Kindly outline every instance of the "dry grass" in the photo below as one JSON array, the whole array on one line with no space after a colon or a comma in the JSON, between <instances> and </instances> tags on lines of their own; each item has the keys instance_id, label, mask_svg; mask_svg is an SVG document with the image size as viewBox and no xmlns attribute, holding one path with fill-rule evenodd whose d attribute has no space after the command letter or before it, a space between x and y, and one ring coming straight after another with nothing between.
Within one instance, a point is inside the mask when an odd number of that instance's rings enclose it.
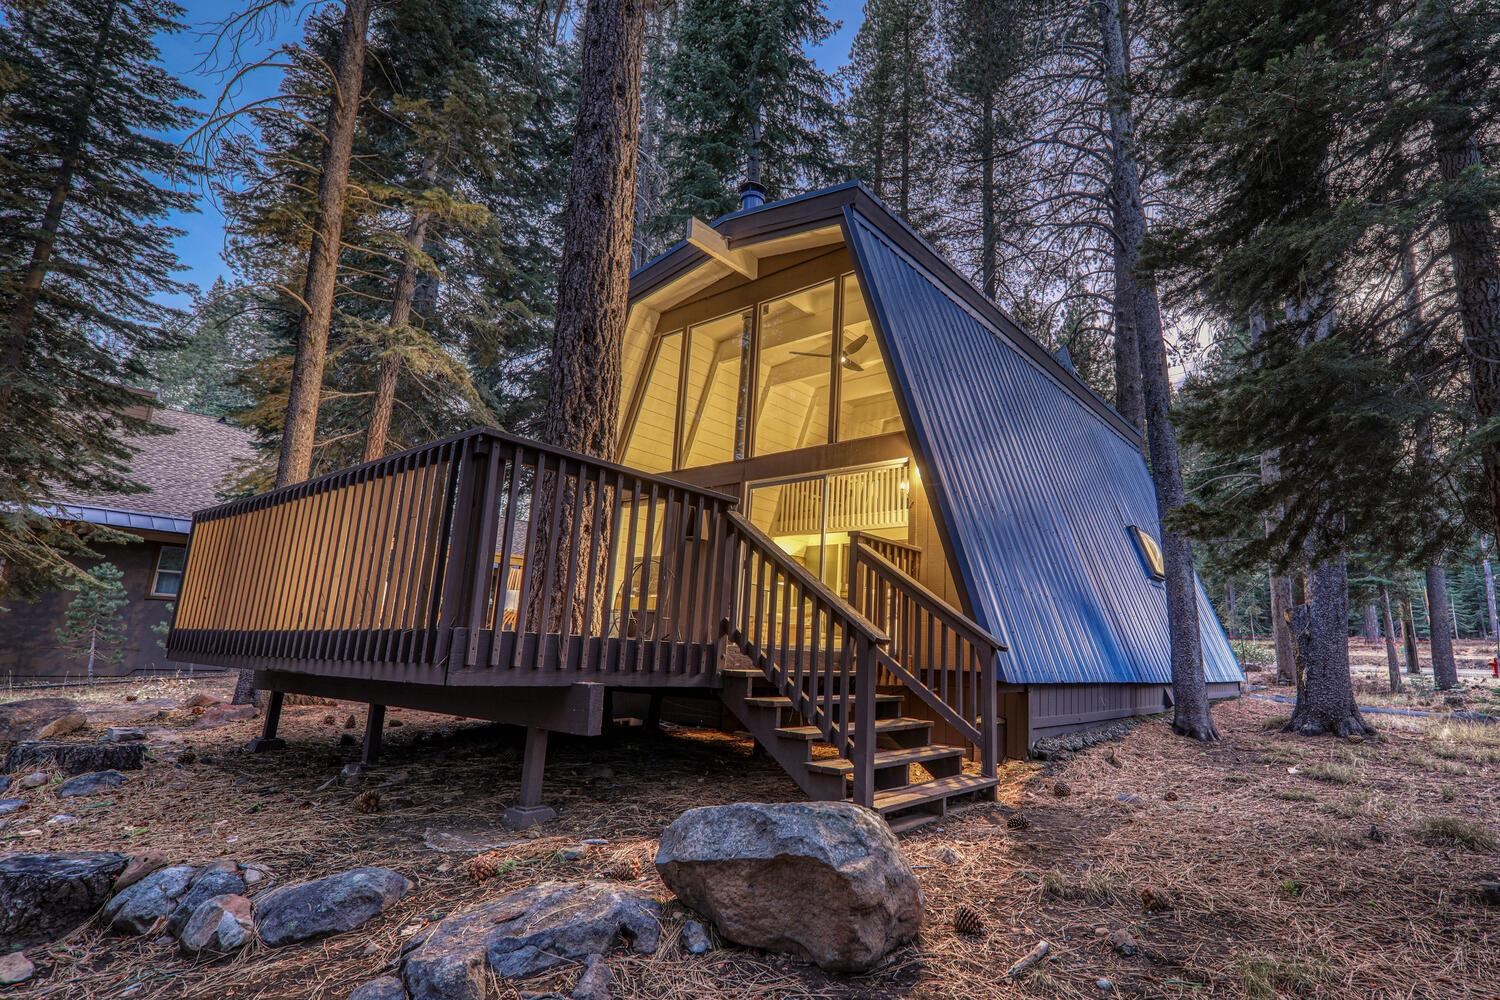
<instances>
[{"instance_id":1,"label":"dry grass","mask_svg":"<svg viewBox=\"0 0 1500 1000\"><path fill-rule=\"evenodd\" d=\"M1247 699L1215 710L1223 741L1204 747L1173 737L1163 719L1144 722L1119 742L1049 768L1014 762L1006 768L999 802L975 807L903 838L928 904L923 936L865 977L833 977L783 956L726 948L693 958L678 945L682 915L671 907L657 955L611 957L621 999L1099 997L1095 979L1108 976L1126 997L1476 997L1500 978L1494 915L1474 895L1475 879L1496 864L1473 837L1500 829L1500 805L1487 772L1440 776L1418 768L1437 745L1484 746L1485 734L1445 735L1418 721L1372 717L1384 736L1355 746L1268 731L1265 720L1286 708ZM645 746L628 738L554 741L547 796L560 819L521 836L499 831L495 820L519 789L519 759L510 735L493 727L394 710L378 813L359 813L351 805L359 789L318 787L358 753L318 707L291 707L283 727L291 749L278 756L246 756L238 748L255 728L251 722L205 731L185 729L119 792L70 809L83 822L29 839L14 834L61 807L47 788L32 792L28 821L0 832L6 850L156 849L188 861L228 855L265 866L281 881L318 876L358 864L388 864L417 883L408 899L358 931L315 944L272 950L257 945L228 962L187 961L161 941L116 938L91 927L32 955L45 971L28 994L82 1000L119 996L338 1000L397 960L403 941L441 915L544 879L618 876L621 857L651 858L662 827L689 805L798 797L774 763L751 757L743 740L687 729ZM421 838L429 827L494 829L506 861L480 883L469 877L467 855L429 852ZM1002 974L1041 938L1052 944L1051 957L1014 984ZM520 985L529 992L570 991L576 968ZM1100 931L1127 929L1142 947L1133 958L1118 955ZM1358 775L1354 786L1307 780L1309 768L1344 768ZM984 934L959 934L953 926L960 906L982 917ZM590 836L610 843L568 863L558 853ZM665 899L669 895L647 862L637 884ZM1059 800L1047 787L1061 778L1073 794ZM193 763L173 765L179 750L193 750ZM1006 824L1018 812L1030 822L1025 830Z\"/></svg>"}]
</instances>

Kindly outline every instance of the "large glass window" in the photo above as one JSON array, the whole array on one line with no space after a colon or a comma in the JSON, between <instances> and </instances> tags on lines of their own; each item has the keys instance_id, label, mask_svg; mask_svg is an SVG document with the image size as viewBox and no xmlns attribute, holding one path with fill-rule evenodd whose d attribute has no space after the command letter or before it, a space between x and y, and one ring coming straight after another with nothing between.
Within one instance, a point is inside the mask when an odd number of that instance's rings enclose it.
<instances>
[{"instance_id":1,"label":"large glass window","mask_svg":"<svg viewBox=\"0 0 1500 1000\"><path fill-rule=\"evenodd\" d=\"M898 431L903 427L889 372L875 338L870 316L857 280L851 273L842 278L841 381L839 399L838 439L844 441Z\"/></svg>"},{"instance_id":2,"label":"large glass window","mask_svg":"<svg viewBox=\"0 0 1500 1000\"><path fill-rule=\"evenodd\" d=\"M760 455L798 449L827 443L831 400L835 283L830 281L760 305L758 362L757 366L754 453Z\"/></svg>"},{"instance_id":3,"label":"large glass window","mask_svg":"<svg viewBox=\"0 0 1500 1000\"><path fill-rule=\"evenodd\" d=\"M679 468L686 468L733 460L743 456L744 374L754 315L746 311L690 327Z\"/></svg>"},{"instance_id":4,"label":"large glass window","mask_svg":"<svg viewBox=\"0 0 1500 1000\"><path fill-rule=\"evenodd\" d=\"M159 550L151 588L150 596L158 598L174 598L179 595L185 563L185 546L162 545Z\"/></svg>"},{"instance_id":5,"label":"large glass window","mask_svg":"<svg viewBox=\"0 0 1500 1000\"><path fill-rule=\"evenodd\" d=\"M629 402L637 408L622 460L626 465L649 472L661 472L673 469L673 453L683 336L680 331L660 337L652 357L648 359L650 366L638 400Z\"/></svg>"}]
</instances>

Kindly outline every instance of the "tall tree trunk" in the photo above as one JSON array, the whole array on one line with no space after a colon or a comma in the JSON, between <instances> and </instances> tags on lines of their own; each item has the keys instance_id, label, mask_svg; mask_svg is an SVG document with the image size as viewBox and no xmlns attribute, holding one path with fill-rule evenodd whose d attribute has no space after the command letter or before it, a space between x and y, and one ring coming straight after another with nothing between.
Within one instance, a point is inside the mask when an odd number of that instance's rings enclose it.
<instances>
[{"instance_id":1,"label":"tall tree trunk","mask_svg":"<svg viewBox=\"0 0 1500 1000\"><path fill-rule=\"evenodd\" d=\"M1299 651L1297 677L1297 701L1286 731L1311 735L1330 734L1342 737L1372 733L1373 729L1363 720L1353 696L1348 653L1348 617L1347 568L1342 554L1317 562L1308 577L1308 602L1294 610L1293 632Z\"/></svg>"},{"instance_id":2,"label":"tall tree trunk","mask_svg":"<svg viewBox=\"0 0 1500 1000\"><path fill-rule=\"evenodd\" d=\"M1128 95L1130 47L1126 26L1125 0L1104 0L1098 7L1108 92L1111 151L1111 180L1109 196L1114 218L1114 336L1116 408L1124 419L1144 435L1146 421L1142 382L1144 350L1136 324L1136 311L1131 304L1136 296L1134 262L1140 257L1126 246L1129 236L1120 230L1121 213L1139 207L1139 182L1134 150L1133 121Z\"/></svg>"},{"instance_id":3,"label":"tall tree trunk","mask_svg":"<svg viewBox=\"0 0 1500 1000\"><path fill-rule=\"evenodd\" d=\"M1103 0L1100 18L1112 135L1115 141L1111 190L1116 253L1117 292L1124 292L1124 311L1129 314L1138 344L1141 397L1164 556L1175 732L1203 741L1218 739L1208 702L1198 623L1196 580L1191 546L1187 538L1169 527L1170 516L1186 503L1174 427L1170 423L1170 377L1156 293L1151 283L1139 280L1138 267L1147 224L1140 193L1139 173L1133 146L1133 123L1129 102L1128 59L1121 0Z\"/></svg>"},{"instance_id":4,"label":"tall tree trunk","mask_svg":"<svg viewBox=\"0 0 1500 1000\"><path fill-rule=\"evenodd\" d=\"M1421 669L1418 640L1414 618L1413 603L1408 593L1403 598L1401 603L1403 615L1403 641L1407 672L1411 674L1419 674Z\"/></svg>"},{"instance_id":5,"label":"tall tree trunk","mask_svg":"<svg viewBox=\"0 0 1500 1000\"><path fill-rule=\"evenodd\" d=\"M991 91L987 90L982 94L981 155L981 279L985 295L993 302L998 290L997 241L998 237L995 190L995 98Z\"/></svg>"},{"instance_id":6,"label":"tall tree trunk","mask_svg":"<svg viewBox=\"0 0 1500 1000\"><path fill-rule=\"evenodd\" d=\"M117 0L111 0L106 9L95 40L87 77L81 89L58 165L57 172L31 250L28 265L21 279L7 324L4 352L0 365L0 415L9 414L16 385L29 353L37 308L45 280L49 272L65 208L72 191L73 181L91 129L95 101L104 71L104 61L118 6Z\"/></svg>"},{"instance_id":7,"label":"tall tree trunk","mask_svg":"<svg viewBox=\"0 0 1500 1000\"><path fill-rule=\"evenodd\" d=\"M386 326L395 341L409 322L431 215L426 209L413 210L404 235L405 248L401 270L393 289L392 305ZM375 461L387 452L389 431L402 363L400 352L393 349L395 344L387 344L387 355L382 359L363 456L364 462ZM436 180L436 159L431 157L420 175L423 184L430 186Z\"/></svg>"},{"instance_id":8,"label":"tall tree trunk","mask_svg":"<svg viewBox=\"0 0 1500 1000\"><path fill-rule=\"evenodd\" d=\"M1488 537L1482 534L1480 540L1482 556L1482 567L1485 589L1489 637L1500 649L1500 621L1497 621L1497 607L1495 583L1489 556Z\"/></svg>"},{"instance_id":9,"label":"tall tree trunk","mask_svg":"<svg viewBox=\"0 0 1500 1000\"><path fill-rule=\"evenodd\" d=\"M310 473L334 302L344 212L355 131L362 92L367 30L372 0L346 0L336 61L317 190L317 217L309 250L301 300L302 312L288 397L276 483L280 487L306 479Z\"/></svg>"},{"instance_id":10,"label":"tall tree trunk","mask_svg":"<svg viewBox=\"0 0 1500 1000\"><path fill-rule=\"evenodd\" d=\"M1374 642L1380 640L1380 634L1378 614L1375 602L1367 602L1364 608L1363 637L1366 641Z\"/></svg>"},{"instance_id":11,"label":"tall tree trunk","mask_svg":"<svg viewBox=\"0 0 1500 1000\"><path fill-rule=\"evenodd\" d=\"M1385 651L1387 662L1390 690L1393 694L1402 690L1402 680L1400 663L1396 644L1389 591L1385 584L1380 584L1380 596L1383 615Z\"/></svg>"},{"instance_id":12,"label":"tall tree trunk","mask_svg":"<svg viewBox=\"0 0 1500 1000\"><path fill-rule=\"evenodd\" d=\"M333 307L345 203L355 130L362 91L367 29L372 0L346 0L325 134L317 193L317 218L312 237L301 298L302 308L275 483L278 488L304 480L310 474ZM256 700L251 671L240 671L232 703L248 704Z\"/></svg>"},{"instance_id":13,"label":"tall tree trunk","mask_svg":"<svg viewBox=\"0 0 1500 1000\"><path fill-rule=\"evenodd\" d=\"M577 122L563 222L564 236L551 367L550 393L544 416L545 435L550 443L605 458L613 457L620 396L620 351L626 319L640 103L641 68L646 4L643 0L589 0L582 28L581 73Z\"/></svg>"},{"instance_id":14,"label":"tall tree trunk","mask_svg":"<svg viewBox=\"0 0 1500 1000\"><path fill-rule=\"evenodd\" d=\"M1448 591L1445 571L1440 563L1434 563L1426 568L1431 655L1435 688L1441 690L1454 688L1458 684L1449 613Z\"/></svg>"},{"instance_id":15,"label":"tall tree trunk","mask_svg":"<svg viewBox=\"0 0 1500 1000\"><path fill-rule=\"evenodd\" d=\"M1295 652L1290 627L1290 616L1294 606L1292 581L1289 577L1272 574L1270 578L1270 593L1273 634L1276 660L1276 678L1278 684L1296 684L1296 669Z\"/></svg>"},{"instance_id":16,"label":"tall tree trunk","mask_svg":"<svg viewBox=\"0 0 1500 1000\"><path fill-rule=\"evenodd\" d=\"M1463 25L1449 3L1438 3L1428 25L1427 51L1429 83L1437 100L1432 102L1431 120L1435 159L1444 184L1443 215L1448 235L1448 247L1465 352L1468 357L1471 395L1481 425L1500 415L1500 244L1486 200L1471 191L1484 167L1475 105L1480 96L1475 90L1473 54L1454 42L1463 35ZM1493 531L1500 531L1500 441L1491 439L1481 450Z\"/></svg>"}]
</instances>

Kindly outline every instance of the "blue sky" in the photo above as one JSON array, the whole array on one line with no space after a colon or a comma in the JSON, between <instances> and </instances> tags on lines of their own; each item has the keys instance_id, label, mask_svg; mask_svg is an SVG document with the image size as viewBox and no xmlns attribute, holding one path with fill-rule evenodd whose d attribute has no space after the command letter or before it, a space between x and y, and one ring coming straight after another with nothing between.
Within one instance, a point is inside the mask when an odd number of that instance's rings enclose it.
<instances>
[{"instance_id":1,"label":"blue sky","mask_svg":"<svg viewBox=\"0 0 1500 1000\"><path fill-rule=\"evenodd\" d=\"M179 0L186 9L187 31L160 39L166 66L202 96L194 103L206 112L227 82L215 68L212 50L214 24L240 3L227 4L222 0ZM200 197L199 212L177 215L171 222L186 232L176 243L179 256L186 269L181 278L206 289L216 277L229 273L222 255L224 247L223 218L217 205L205 197ZM812 53L823 69L833 71L845 62L862 14L862 0L828 0L829 17L842 23L838 32ZM279 75L273 70L263 70L245 80L239 91L240 103L275 93ZM301 34L293 14L287 13L278 27L277 40L293 40ZM186 297L167 297L175 305L186 305ZM294 9L303 10L300 2Z\"/></svg>"}]
</instances>

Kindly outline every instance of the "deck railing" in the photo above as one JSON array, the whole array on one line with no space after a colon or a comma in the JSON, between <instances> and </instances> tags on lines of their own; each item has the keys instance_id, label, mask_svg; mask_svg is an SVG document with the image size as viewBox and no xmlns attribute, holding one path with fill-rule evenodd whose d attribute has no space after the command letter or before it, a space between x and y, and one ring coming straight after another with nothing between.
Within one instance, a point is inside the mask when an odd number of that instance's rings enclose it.
<instances>
[{"instance_id":1,"label":"deck railing","mask_svg":"<svg viewBox=\"0 0 1500 1000\"><path fill-rule=\"evenodd\" d=\"M985 778L996 776L1000 755L998 724L998 655L1007 647L977 624L952 607L868 543L869 538L858 538L850 549L850 603L891 640L877 658L883 685L898 686L918 696L926 706L975 749Z\"/></svg>"},{"instance_id":2,"label":"deck railing","mask_svg":"<svg viewBox=\"0 0 1500 1000\"><path fill-rule=\"evenodd\" d=\"M651 674L688 680L714 672L720 622L726 613L729 545L723 517L733 506L733 498L492 430L478 429L390 457L202 512L195 520L184 587L168 648L172 657L239 667L276 667L295 661L298 670L423 683L485 683L499 671L513 675L508 682L563 683L579 673Z\"/></svg>"},{"instance_id":3,"label":"deck railing","mask_svg":"<svg viewBox=\"0 0 1500 1000\"><path fill-rule=\"evenodd\" d=\"M823 738L854 765L853 801L868 806L873 802L876 698L856 696L859 690L873 696L876 656L890 639L744 517L732 512L727 517L738 576L738 595L724 628L802 716L819 729Z\"/></svg>"}]
</instances>

